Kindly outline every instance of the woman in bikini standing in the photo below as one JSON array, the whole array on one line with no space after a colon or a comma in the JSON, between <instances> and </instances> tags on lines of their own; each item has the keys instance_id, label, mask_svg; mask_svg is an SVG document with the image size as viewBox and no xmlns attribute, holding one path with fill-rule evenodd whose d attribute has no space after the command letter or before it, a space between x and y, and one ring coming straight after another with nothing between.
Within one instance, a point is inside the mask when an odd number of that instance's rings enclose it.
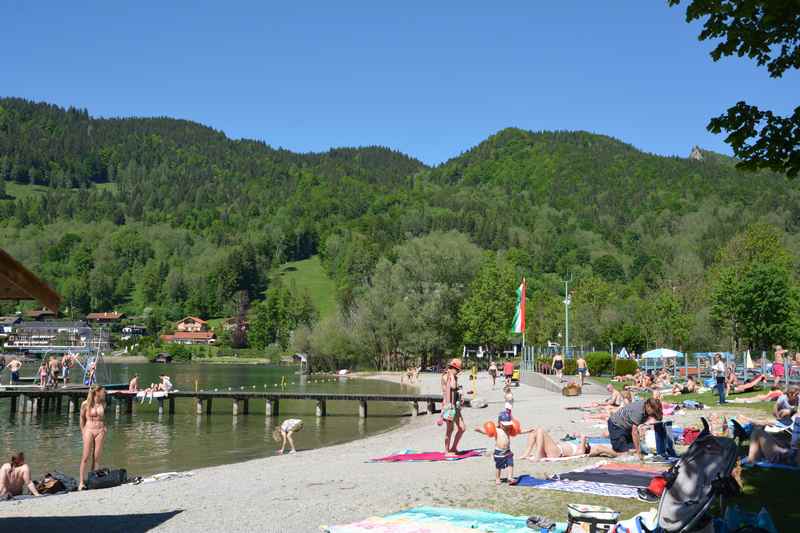
<instances>
[{"instance_id":1,"label":"woman in bikini standing","mask_svg":"<svg viewBox=\"0 0 800 533\"><path fill-rule=\"evenodd\" d=\"M105 388L93 385L89 390L86 400L82 403L80 411L80 424L83 440L83 449L80 467L80 482L78 490L86 489L85 483L87 474L86 470L87 464L91 457L91 465L90 472L98 468L107 431L104 421L104 416L106 404L105 397Z\"/></svg>"},{"instance_id":2,"label":"woman in bikini standing","mask_svg":"<svg viewBox=\"0 0 800 533\"><path fill-rule=\"evenodd\" d=\"M460 392L458 384L458 374L462 368L462 364L460 359L452 359L442 376L441 381L443 399L442 408L442 419L446 424L445 447L445 454L449 456L453 456L458 454L458 444L466 429L461 412ZM452 434L455 426L456 432L454 436Z\"/></svg>"},{"instance_id":3,"label":"woman in bikini standing","mask_svg":"<svg viewBox=\"0 0 800 533\"><path fill-rule=\"evenodd\" d=\"M552 367L555 371L560 383L562 381L564 365L564 363L562 355L557 353L554 356L552 360Z\"/></svg>"}]
</instances>

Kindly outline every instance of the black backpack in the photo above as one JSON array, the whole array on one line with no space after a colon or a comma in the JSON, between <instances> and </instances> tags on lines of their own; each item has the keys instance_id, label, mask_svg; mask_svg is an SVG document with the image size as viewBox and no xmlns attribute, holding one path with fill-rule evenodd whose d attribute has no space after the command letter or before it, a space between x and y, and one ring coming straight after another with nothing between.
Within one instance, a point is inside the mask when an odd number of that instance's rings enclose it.
<instances>
[{"instance_id":1,"label":"black backpack","mask_svg":"<svg viewBox=\"0 0 800 533\"><path fill-rule=\"evenodd\" d=\"M90 472L87 481L87 488L92 489L100 489L118 486L127 482L127 471L123 469L112 470L105 468Z\"/></svg>"}]
</instances>

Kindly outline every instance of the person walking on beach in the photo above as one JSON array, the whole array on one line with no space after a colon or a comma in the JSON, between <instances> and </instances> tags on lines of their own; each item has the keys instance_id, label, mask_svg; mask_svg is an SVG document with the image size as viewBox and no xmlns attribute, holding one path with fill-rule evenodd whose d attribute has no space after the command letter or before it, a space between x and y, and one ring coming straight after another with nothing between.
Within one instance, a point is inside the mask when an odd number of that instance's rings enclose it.
<instances>
[{"instance_id":1,"label":"person walking on beach","mask_svg":"<svg viewBox=\"0 0 800 533\"><path fill-rule=\"evenodd\" d=\"M586 375L588 373L588 369L586 361L581 355L576 362L577 368L580 378L580 384L583 388Z\"/></svg>"},{"instance_id":2,"label":"person walking on beach","mask_svg":"<svg viewBox=\"0 0 800 533\"><path fill-rule=\"evenodd\" d=\"M491 362L488 369L489 374L492 380L492 388L494 391L494 389L496 385L497 373L498 369L496 364L495 361L491 361Z\"/></svg>"},{"instance_id":3,"label":"person walking on beach","mask_svg":"<svg viewBox=\"0 0 800 533\"><path fill-rule=\"evenodd\" d=\"M303 421L300 419L287 419L273 431L273 439L277 442L282 442L281 448L277 452L279 455L284 453L287 441L290 443L290 454L296 453L295 446L292 437L293 434L298 432L303 429Z\"/></svg>"},{"instance_id":4,"label":"person walking on beach","mask_svg":"<svg viewBox=\"0 0 800 533\"><path fill-rule=\"evenodd\" d=\"M721 354L717 353L715 356L715 363L712 368L716 382L716 386L719 398L719 404L721 405L726 403L726 366Z\"/></svg>"},{"instance_id":5,"label":"person walking on beach","mask_svg":"<svg viewBox=\"0 0 800 533\"><path fill-rule=\"evenodd\" d=\"M563 379L562 380L563 375L564 363L563 356L557 352L553 357L552 362L552 368L554 369L560 383Z\"/></svg>"},{"instance_id":6,"label":"person walking on beach","mask_svg":"<svg viewBox=\"0 0 800 533\"><path fill-rule=\"evenodd\" d=\"M441 418L446 425L445 443L445 454L449 456L453 456L458 454L458 445L466 429L461 411L460 388L458 384L458 374L462 369L462 364L460 359L454 358L450 362L441 379L441 384L443 400L442 407L442 414ZM455 427L455 435L452 434Z\"/></svg>"},{"instance_id":7,"label":"person walking on beach","mask_svg":"<svg viewBox=\"0 0 800 533\"><path fill-rule=\"evenodd\" d=\"M514 370L514 365L508 357L503 365L503 372L505 380L505 387L511 387L512 381Z\"/></svg>"},{"instance_id":8,"label":"person walking on beach","mask_svg":"<svg viewBox=\"0 0 800 533\"><path fill-rule=\"evenodd\" d=\"M91 458L91 467L88 472L96 470L99 466L107 430L104 420L106 404L106 395L104 387L92 385L89 390L87 398L82 404L80 410L80 427L83 439L83 448L80 466L80 480L78 490L86 489L85 483L87 478L86 466Z\"/></svg>"},{"instance_id":9,"label":"person walking on beach","mask_svg":"<svg viewBox=\"0 0 800 533\"><path fill-rule=\"evenodd\" d=\"M0 501L12 498L21 495L25 485L33 496L41 496L31 478L29 465L25 464L25 458L23 452L18 452L12 455L9 462L0 466Z\"/></svg>"}]
</instances>

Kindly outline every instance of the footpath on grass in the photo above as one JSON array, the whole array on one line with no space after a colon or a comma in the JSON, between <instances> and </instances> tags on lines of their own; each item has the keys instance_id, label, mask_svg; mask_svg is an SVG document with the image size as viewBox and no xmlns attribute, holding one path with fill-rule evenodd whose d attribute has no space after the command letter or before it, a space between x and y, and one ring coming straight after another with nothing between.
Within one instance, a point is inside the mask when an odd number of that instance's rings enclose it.
<instances>
[{"instance_id":1,"label":"footpath on grass","mask_svg":"<svg viewBox=\"0 0 800 533\"><path fill-rule=\"evenodd\" d=\"M403 450L439 451L443 448L444 430L435 423L438 415L419 415L397 429L345 444L192 471L189 476L158 482L0 504L0 523L5 531L24 524L27 531L53 526L64 530L85 525L87 514L105 530L132 530L150 528L160 531L222 530L227 531L318 531L321 525L341 524L421 506L446 506L497 511L517 515L539 514L563 522L568 502L608 505L628 517L651 506L636 500L595 496L526 487L495 486L492 454L451 462L372 463L368 461ZM514 390L514 416L520 420L523 428L544 427L557 439L567 433L603 434L602 424L582 421L583 412L564 409L599 399L600 396L567 397L523 384ZM492 448L492 441L472 430L495 418L505 403L499 386L492 390L490 379L482 374L478 381L479 396L488 400L488 408L463 410L468 430L459 448ZM515 473L541 477L587 465L599 459L582 459L551 463L534 463L517 459ZM422 393L438 393L439 375L423 374L419 386ZM525 448L525 437L513 439L513 450L518 458ZM471 385L465 375L461 382L466 390ZM275 445L265 432L265 446ZM399 375L374 377L399 380Z\"/></svg>"}]
</instances>

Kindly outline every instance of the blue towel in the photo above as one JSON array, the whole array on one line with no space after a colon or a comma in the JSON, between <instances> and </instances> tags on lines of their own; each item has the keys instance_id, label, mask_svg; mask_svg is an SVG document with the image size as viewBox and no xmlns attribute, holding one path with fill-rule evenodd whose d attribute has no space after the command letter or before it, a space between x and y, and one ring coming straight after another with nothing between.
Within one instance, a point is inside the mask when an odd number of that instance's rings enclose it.
<instances>
[{"instance_id":1,"label":"blue towel","mask_svg":"<svg viewBox=\"0 0 800 533\"><path fill-rule=\"evenodd\" d=\"M552 480L535 478L535 477L528 475L522 475L518 477L518 486L525 486L534 487L549 484L553 482Z\"/></svg>"},{"instance_id":2,"label":"blue towel","mask_svg":"<svg viewBox=\"0 0 800 533\"><path fill-rule=\"evenodd\" d=\"M779 469L795 471L800 471L800 466L782 464L778 463L772 463L762 460L751 464L746 458L741 460L741 466L747 468L752 467L756 467L774 469Z\"/></svg>"}]
</instances>

